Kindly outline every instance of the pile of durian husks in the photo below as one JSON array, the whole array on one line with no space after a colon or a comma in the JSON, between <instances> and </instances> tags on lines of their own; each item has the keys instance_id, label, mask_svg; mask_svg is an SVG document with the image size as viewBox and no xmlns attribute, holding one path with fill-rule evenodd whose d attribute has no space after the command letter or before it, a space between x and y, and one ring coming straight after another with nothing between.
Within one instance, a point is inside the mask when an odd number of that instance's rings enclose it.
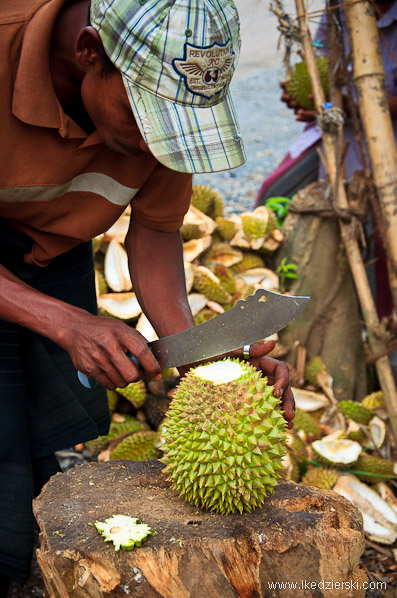
<instances>
[{"instance_id":1,"label":"pile of durian husks","mask_svg":"<svg viewBox=\"0 0 397 598\"><path fill-rule=\"evenodd\" d=\"M287 454L284 460L283 479L324 489L332 489L354 503L363 515L365 532L370 540L391 545L397 538L397 500L392 489L397 486L394 481L397 467L391 460L392 448L384 401L381 392L367 396L361 403L350 401L336 402L332 389L332 380L319 356L306 364L304 388L294 388L296 411L294 430L288 432ZM223 202L219 194L204 186L195 186L191 208L185 218L182 230L186 277L189 301L196 323L200 323L230 308L238 299L246 297L258 288L279 291L278 275L266 266L266 260L278 247L283 238L275 214L263 206L249 213L224 217ZM179 379L176 369L164 372L162 381L141 381L108 393L112 421L109 434L86 443L86 448L101 461L112 459L148 460L161 457L161 425ZM143 314L133 291L128 271L127 258L123 243L129 224L130 216L127 210L109 231L95 240L96 278L99 310L102 315L120 318L135 326L149 341L158 337ZM273 356L282 358L285 350L278 341Z\"/></svg>"},{"instance_id":2,"label":"pile of durian husks","mask_svg":"<svg viewBox=\"0 0 397 598\"><path fill-rule=\"evenodd\" d=\"M262 206L251 212L225 217L223 201L219 194L204 186L194 186L192 204L185 218L181 230L187 290L189 302L196 324L207 320L232 307L238 299L245 298L259 288L277 291L279 287L279 276L265 265L266 258L276 251L283 237L278 225L277 217L272 210ZM98 306L101 314L129 321L150 341L158 338L147 319L143 314L133 290L128 270L127 256L123 243L129 224L130 214L126 211L113 227L103 235L95 239Z\"/></svg>"}]
</instances>

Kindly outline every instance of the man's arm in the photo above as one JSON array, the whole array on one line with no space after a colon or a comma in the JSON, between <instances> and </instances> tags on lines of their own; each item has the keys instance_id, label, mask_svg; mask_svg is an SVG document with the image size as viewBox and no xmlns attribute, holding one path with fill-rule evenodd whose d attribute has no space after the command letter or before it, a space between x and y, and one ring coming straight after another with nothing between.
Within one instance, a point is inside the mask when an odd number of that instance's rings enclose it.
<instances>
[{"instance_id":1,"label":"man's arm","mask_svg":"<svg viewBox=\"0 0 397 598\"><path fill-rule=\"evenodd\" d=\"M143 369L154 377L161 375L161 368L148 347L144 338L136 331L130 328L123 322L113 319L95 316L82 309L50 297L34 289L18 278L4 267L0 265L0 287L1 291L0 318L12 322L48 337L68 352L76 368L105 387L111 389L124 386L140 378L140 373L131 360L126 357L127 350L137 357Z\"/></svg>"},{"instance_id":2,"label":"man's arm","mask_svg":"<svg viewBox=\"0 0 397 598\"><path fill-rule=\"evenodd\" d=\"M188 305L184 273L182 244L179 232L167 233L150 230L132 218L130 228L125 243L129 257L131 277L140 305L160 337L176 333L194 326L194 320ZM274 348L274 341L259 343L251 346L250 353L251 357L250 362L264 373L274 385L275 395L281 398L285 416L288 422L288 427L292 427L292 420L294 416L294 400L289 384L288 368L285 364L265 356ZM240 348L230 354L241 358L242 352ZM178 368L182 375L190 366Z\"/></svg>"}]
</instances>

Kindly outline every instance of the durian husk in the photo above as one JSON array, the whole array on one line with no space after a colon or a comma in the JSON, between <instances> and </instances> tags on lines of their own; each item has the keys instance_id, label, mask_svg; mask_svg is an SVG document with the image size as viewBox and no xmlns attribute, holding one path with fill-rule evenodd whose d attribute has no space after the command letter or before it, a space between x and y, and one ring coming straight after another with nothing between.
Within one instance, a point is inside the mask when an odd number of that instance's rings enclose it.
<instances>
[{"instance_id":1,"label":"durian husk","mask_svg":"<svg viewBox=\"0 0 397 598\"><path fill-rule=\"evenodd\" d=\"M146 461L157 458L162 454L158 448L159 436L157 432L150 430L142 430L130 434L121 440L110 452L110 460L121 459L127 459L137 461Z\"/></svg>"},{"instance_id":2,"label":"durian husk","mask_svg":"<svg viewBox=\"0 0 397 598\"><path fill-rule=\"evenodd\" d=\"M333 488L337 482L340 476L340 474L336 469L328 467L310 467L304 475L301 482L303 485L310 486L325 490L329 490Z\"/></svg>"},{"instance_id":3,"label":"durian husk","mask_svg":"<svg viewBox=\"0 0 397 598\"><path fill-rule=\"evenodd\" d=\"M235 274L239 274L246 271L251 270L258 268L264 268L264 262L262 258L258 254L251 252L245 252L243 255L243 259L232 266L232 270Z\"/></svg>"},{"instance_id":4,"label":"durian husk","mask_svg":"<svg viewBox=\"0 0 397 598\"><path fill-rule=\"evenodd\" d=\"M265 268L253 268L239 273L239 277L248 285L253 285L257 288L262 288L266 290L275 291L277 292L279 289L279 279L278 275L269 269Z\"/></svg>"},{"instance_id":5,"label":"durian husk","mask_svg":"<svg viewBox=\"0 0 397 598\"><path fill-rule=\"evenodd\" d=\"M230 267L242 261L243 257L243 253L240 251L232 247L228 243L222 242L217 242L219 243L214 243L211 247L206 253L204 257L204 262L206 266L210 267L215 264L219 264L226 267Z\"/></svg>"},{"instance_id":6,"label":"durian husk","mask_svg":"<svg viewBox=\"0 0 397 598\"><path fill-rule=\"evenodd\" d=\"M283 457L282 462L283 468L280 472L281 477L286 481L292 481L298 483L300 479L300 469L299 464L295 457L287 451L286 455Z\"/></svg>"},{"instance_id":7,"label":"durian husk","mask_svg":"<svg viewBox=\"0 0 397 598\"><path fill-rule=\"evenodd\" d=\"M217 229L222 239L226 241L230 241L233 237L236 231L236 223L233 219L220 216L216 218L216 223L218 227Z\"/></svg>"},{"instance_id":8,"label":"durian husk","mask_svg":"<svg viewBox=\"0 0 397 598\"><path fill-rule=\"evenodd\" d=\"M183 260L189 262L193 262L197 258L211 246L212 242L212 237L209 235L198 239L193 239L187 242L183 243Z\"/></svg>"},{"instance_id":9,"label":"durian husk","mask_svg":"<svg viewBox=\"0 0 397 598\"><path fill-rule=\"evenodd\" d=\"M193 289L204 295L209 299L221 303L227 303L231 301L232 297L221 284L220 281L211 270L203 266L198 266L194 268L194 276Z\"/></svg>"},{"instance_id":10,"label":"durian husk","mask_svg":"<svg viewBox=\"0 0 397 598\"><path fill-rule=\"evenodd\" d=\"M209 187L204 185L193 185L192 204L193 206L214 220L218 217L223 216L224 208L223 200L219 193L218 193Z\"/></svg>"},{"instance_id":11,"label":"durian husk","mask_svg":"<svg viewBox=\"0 0 397 598\"><path fill-rule=\"evenodd\" d=\"M308 110L315 110L314 101L307 96L312 94L312 87L307 65L305 61L302 61L295 64L290 71L289 79L286 84L286 90L293 100L297 102L298 106ZM316 62L321 84L323 88L325 97L329 99L329 82L328 59L324 56L318 56Z\"/></svg>"},{"instance_id":12,"label":"durian husk","mask_svg":"<svg viewBox=\"0 0 397 598\"><path fill-rule=\"evenodd\" d=\"M125 398L129 402L137 409L141 407L144 403L146 398L146 387L145 383L141 380L129 384L123 388L116 388L116 392Z\"/></svg>"},{"instance_id":13,"label":"durian husk","mask_svg":"<svg viewBox=\"0 0 397 598\"><path fill-rule=\"evenodd\" d=\"M382 499L377 492L362 482L355 476L351 474L340 475L340 477L333 490L343 496L357 507L363 516L364 532L369 539L380 544L392 544L397 538L397 515L384 499Z\"/></svg>"},{"instance_id":14,"label":"durian husk","mask_svg":"<svg viewBox=\"0 0 397 598\"><path fill-rule=\"evenodd\" d=\"M217 223L202 212L193 205L191 205L183 220L183 224L180 230L183 239L186 241L203 237L212 234L217 227Z\"/></svg>"},{"instance_id":15,"label":"durian husk","mask_svg":"<svg viewBox=\"0 0 397 598\"><path fill-rule=\"evenodd\" d=\"M323 435L321 429L319 425L309 413L302 411L298 408L295 409L294 426L295 430L303 430L308 437L313 438L319 438Z\"/></svg>"},{"instance_id":16,"label":"durian husk","mask_svg":"<svg viewBox=\"0 0 397 598\"><path fill-rule=\"evenodd\" d=\"M125 293L112 293L101 295L97 298L98 308L104 315L108 315L118 319L127 320L133 319L139 316L142 311L136 296L134 292L129 292Z\"/></svg>"},{"instance_id":17,"label":"durian husk","mask_svg":"<svg viewBox=\"0 0 397 598\"><path fill-rule=\"evenodd\" d=\"M104 269L104 273L106 281L111 290L118 292L130 291L132 289L132 285L129 272L128 257L124 247L113 238L110 242L105 255Z\"/></svg>"},{"instance_id":18,"label":"durian husk","mask_svg":"<svg viewBox=\"0 0 397 598\"><path fill-rule=\"evenodd\" d=\"M328 398L324 395L319 393L295 387L291 387L294 397L295 401L295 405L302 411L308 412L312 413L329 406L329 402Z\"/></svg>"},{"instance_id":19,"label":"durian husk","mask_svg":"<svg viewBox=\"0 0 397 598\"><path fill-rule=\"evenodd\" d=\"M103 239L104 243L114 241L120 244L124 243L130 224L130 215L124 212L118 219L103 235Z\"/></svg>"},{"instance_id":20,"label":"durian husk","mask_svg":"<svg viewBox=\"0 0 397 598\"><path fill-rule=\"evenodd\" d=\"M95 455L107 447L110 442L117 438L121 438L128 434L138 430L147 430L150 428L146 423L138 421L135 417L128 415L124 415L119 423L112 419L110 426L109 433L106 435L100 436L95 439L86 442L85 445L88 451L94 455Z\"/></svg>"},{"instance_id":21,"label":"durian husk","mask_svg":"<svg viewBox=\"0 0 397 598\"><path fill-rule=\"evenodd\" d=\"M373 484L395 478L397 474L397 463L372 455L362 453L354 464L353 464L348 468L355 471L355 475L362 481L368 483Z\"/></svg>"},{"instance_id":22,"label":"durian husk","mask_svg":"<svg viewBox=\"0 0 397 598\"><path fill-rule=\"evenodd\" d=\"M328 439L324 438L321 440L317 440L312 443L311 447L314 459L322 463L336 467L344 467L349 466L356 462L362 450L362 448L360 444L354 441L346 439Z\"/></svg>"}]
</instances>

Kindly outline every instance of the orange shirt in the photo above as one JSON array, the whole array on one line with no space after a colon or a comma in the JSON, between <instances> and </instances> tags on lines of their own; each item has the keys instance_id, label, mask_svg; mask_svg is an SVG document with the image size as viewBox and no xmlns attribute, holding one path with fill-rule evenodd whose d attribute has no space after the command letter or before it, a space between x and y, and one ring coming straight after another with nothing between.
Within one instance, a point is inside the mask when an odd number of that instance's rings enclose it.
<instances>
[{"instance_id":1,"label":"orange shirt","mask_svg":"<svg viewBox=\"0 0 397 598\"><path fill-rule=\"evenodd\" d=\"M24 256L27 263L45 266L55 257L67 251L82 241L86 241L107 230L131 201L132 217L150 229L168 232L178 231L190 204L193 175L174 172L160 164L149 152L142 151L137 144L142 137L136 127L136 154L131 157L112 152L105 147L96 131L89 135L64 113L54 92L49 69L49 50L53 26L64 0L0 0L0 105L1 123L0 158L0 217L8 220L13 226L33 239L32 251Z\"/></svg>"}]
</instances>

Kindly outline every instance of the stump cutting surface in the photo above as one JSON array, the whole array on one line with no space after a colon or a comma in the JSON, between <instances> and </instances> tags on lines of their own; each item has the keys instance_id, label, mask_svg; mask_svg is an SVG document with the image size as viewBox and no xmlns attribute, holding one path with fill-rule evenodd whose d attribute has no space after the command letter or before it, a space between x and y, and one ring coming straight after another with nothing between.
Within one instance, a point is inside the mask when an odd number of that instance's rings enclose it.
<instances>
[{"instance_id":1,"label":"stump cutting surface","mask_svg":"<svg viewBox=\"0 0 397 598\"><path fill-rule=\"evenodd\" d=\"M359 566L359 559L364 547L361 515L349 502L333 492L321 491L287 482L280 482L274 493L267 498L262 508L249 513L225 516L203 510L182 500L172 489L161 472L162 466L159 462L139 463L128 461L111 461L106 463L77 466L66 473L53 476L34 503L34 511L41 530L41 547L37 555L49 597L68 597L132 596L150 598L247 598L303 596L341 596L341 591L303 590L269 588L274 581L301 583L303 579L317 584L322 580L331 579L346 583L366 580ZM116 513L139 518L155 532L137 549L116 553L112 543L104 541L93 525L95 521L102 521ZM354 588L344 592L342 596L364 596L365 592Z\"/></svg>"}]
</instances>

